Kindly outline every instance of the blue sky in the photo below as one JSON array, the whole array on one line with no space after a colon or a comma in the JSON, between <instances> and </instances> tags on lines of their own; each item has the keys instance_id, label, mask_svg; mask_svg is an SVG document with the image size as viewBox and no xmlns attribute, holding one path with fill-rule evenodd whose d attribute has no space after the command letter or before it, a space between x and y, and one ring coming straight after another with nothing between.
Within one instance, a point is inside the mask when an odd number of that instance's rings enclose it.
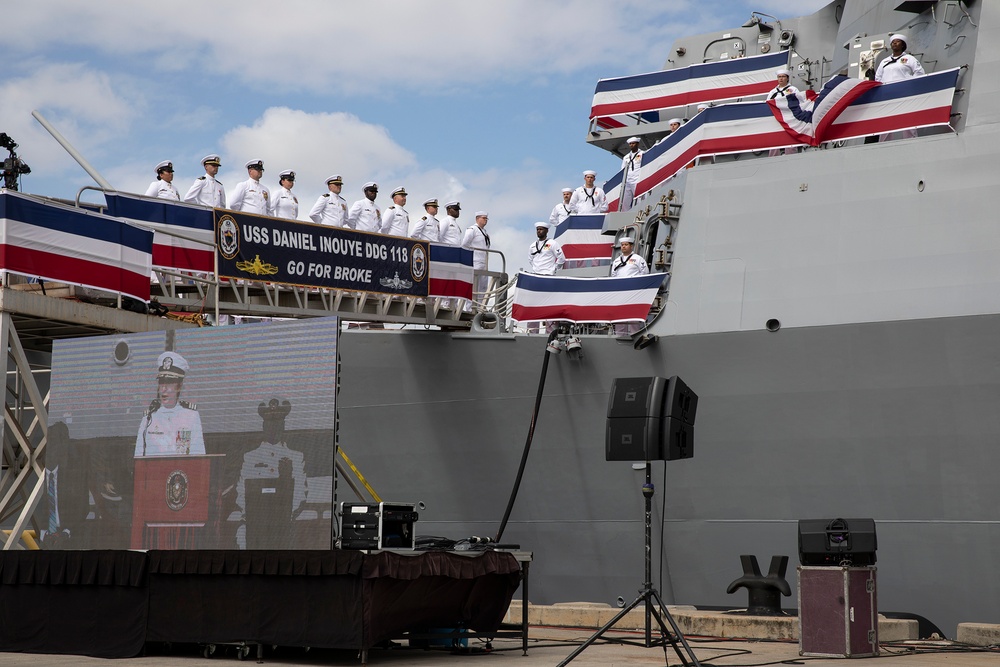
<instances>
[{"instance_id":1,"label":"blue sky","mask_svg":"<svg viewBox=\"0 0 1000 667\"><path fill-rule=\"evenodd\" d=\"M213 151L224 158L219 177L229 191L246 176L245 161L261 157L265 164L264 182L274 190L280 170L294 169L302 220L332 174L343 174L348 203L361 197L361 184L374 179L382 188L377 204L387 205L392 187L406 186L411 219L423 213L422 202L429 197L462 200L464 228L478 209L488 210L494 246L506 253L509 272L525 264L535 220L546 220L563 187L581 185L583 169L596 169L601 181L617 172L621 160L585 142L590 104L597 79L660 70L675 37L739 27L755 9L782 18L812 13L827 0L619 0L615 2L520 0L487 3L479 0L291 0L281 3L250 0L239 3L37 0L28 3L0 0L5 29L0 45L0 131L10 133L33 172L21 182L24 191L71 199L92 180L29 114L36 108L119 190L144 193L160 160L173 160L181 194L202 171L199 159Z\"/></svg>"}]
</instances>

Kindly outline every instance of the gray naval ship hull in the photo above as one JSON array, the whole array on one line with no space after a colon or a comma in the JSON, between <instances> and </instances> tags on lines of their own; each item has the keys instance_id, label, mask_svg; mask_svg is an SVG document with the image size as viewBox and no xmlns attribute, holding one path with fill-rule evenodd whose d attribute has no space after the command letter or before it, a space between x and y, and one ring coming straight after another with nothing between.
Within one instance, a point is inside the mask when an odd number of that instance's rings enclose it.
<instances>
[{"instance_id":1,"label":"gray naval ship hull","mask_svg":"<svg viewBox=\"0 0 1000 667\"><path fill-rule=\"evenodd\" d=\"M772 158L719 159L653 191L652 201L673 188L680 204L667 305L650 329L660 340L643 350L609 337L584 337L582 359L553 356L522 487L503 538L535 553L530 602L633 600L643 579L643 466L605 460L604 446L608 393L615 377L679 376L700 396L692 460L654 463L654 582L669 602L744 607L747 594L726 595L727 585L741 575L740 554L755 554L765 567L773 554L797 559L797 520L869 516L877 521L879 609L923 615L951 637L958 622L1000 622L1000 518L1000 408L1000 172L996 165L1000 150L1000 43L984 36L1000 26L1000 3L970 3L971 20L963 20L958 3L934 2L903 13L892 3L847 3L839 28L833 22L841 2L816 15L833 27L831 72L850 65L844 45L861 32L873 37L911 25L937 69L968 64L955 96L953 131L878 144L858 142ZM425 502L417 533L455 538L496 534L512 486L529 426L545 349L545 336L471 336L465 333L348 331L343 334L339 403L340 443L387 501Z\"/></svg>"},{"instance_id":2,"label":"gray naval ship hull","mask_svg":"<svg viewBox=\"0 0 1000 667\"><path fill-rule=\"evenodd\" d=\"M992 574L1000 556L1000 487L995 483L1000 435L1000 315L669 337L640 352L609 338L584 338L584 359L552 358L523 484L503 539L533 551L531 602L632 600L643 579L643 472L627 462L605 462L604 441L608 391L615 377L679 374L700 396L694 459L654 464L654 545L662 540L663 558L654 547L654 580L667 600L681 604L746 606L745 593L726 595L726 586L740 575L739 555L756 554L763 564L778 553L797 561L797 519L871 516L877 520L880 610L920 613L952 636L959 621L1000 621L1000 583ZM529 424L545 345L543 336L473 341L415 333L348 333L343 336L339 407L341 444L385 500L424 502L417 533L455 538L495 534L512 487Z\"/></svg>"}]
</instances>

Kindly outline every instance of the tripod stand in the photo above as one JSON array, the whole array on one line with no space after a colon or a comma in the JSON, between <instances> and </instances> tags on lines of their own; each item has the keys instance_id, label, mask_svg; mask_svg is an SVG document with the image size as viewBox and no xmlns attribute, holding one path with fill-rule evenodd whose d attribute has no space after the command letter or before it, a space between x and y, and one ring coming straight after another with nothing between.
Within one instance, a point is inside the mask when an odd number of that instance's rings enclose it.
<instances>
[{"instance_id":1,"label":"tripod stand","mask_svg":"<svg viewBox=\"0 0 1000 667\"><path fill-rule=\"evenodd\" d=\"M651 563L652 541L652 498L654 494L654 488L651 482L651 463L647 459L645 470L645 483L641 489L645 500L645 580L638 596L558 665L562 667L569 663L641 603L645 604L645 647L664 646L669 643L685 666L702 667L652 584ZM654 617L660 627L661 637L654 641L651 636L651 622ZM654 600L657 604L659 611L653 605Z\"/></svg>"}]
</instances>

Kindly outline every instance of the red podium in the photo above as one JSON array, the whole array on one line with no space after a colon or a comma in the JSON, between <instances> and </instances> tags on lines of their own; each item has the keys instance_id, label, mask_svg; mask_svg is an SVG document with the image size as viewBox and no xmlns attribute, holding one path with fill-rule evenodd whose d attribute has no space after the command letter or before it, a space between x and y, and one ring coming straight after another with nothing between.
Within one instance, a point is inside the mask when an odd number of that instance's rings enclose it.
<instances>
[{"instance_id":1,"label":"red podium","mask_svg":"<svg viewBox=\"0 0 1000 667\"><path fill-rule=\"evenodd\" d=\"M131 549L193 549L218 547L219 515L221 500L220 478L225 454L209 455L137 457L134 461L134 486Z\"/></svg>"}]
</instances>

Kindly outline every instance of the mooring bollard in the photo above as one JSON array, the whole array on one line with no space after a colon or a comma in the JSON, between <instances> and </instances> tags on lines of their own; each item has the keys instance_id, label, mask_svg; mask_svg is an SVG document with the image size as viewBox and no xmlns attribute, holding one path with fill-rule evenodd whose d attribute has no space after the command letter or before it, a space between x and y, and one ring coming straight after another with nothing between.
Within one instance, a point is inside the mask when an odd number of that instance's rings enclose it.
<instances>
[{"instance_id":1,"label":"mooring bollard","mask_svg":"<svg viewBox=\"0 0 1000 667\"><path fill-rule=\"evenodd\" d=\"M752 555L740 555L744 574L729 585L726 592L732 594L742 587L747 589L749 597L746 614L751 615L783 615L781 608L780 595L791 596L791 589L785 578L788 561L788 556L772 556L769 571L766 576L761 574L756 557Z\"/></svg>"}]
</instances>

